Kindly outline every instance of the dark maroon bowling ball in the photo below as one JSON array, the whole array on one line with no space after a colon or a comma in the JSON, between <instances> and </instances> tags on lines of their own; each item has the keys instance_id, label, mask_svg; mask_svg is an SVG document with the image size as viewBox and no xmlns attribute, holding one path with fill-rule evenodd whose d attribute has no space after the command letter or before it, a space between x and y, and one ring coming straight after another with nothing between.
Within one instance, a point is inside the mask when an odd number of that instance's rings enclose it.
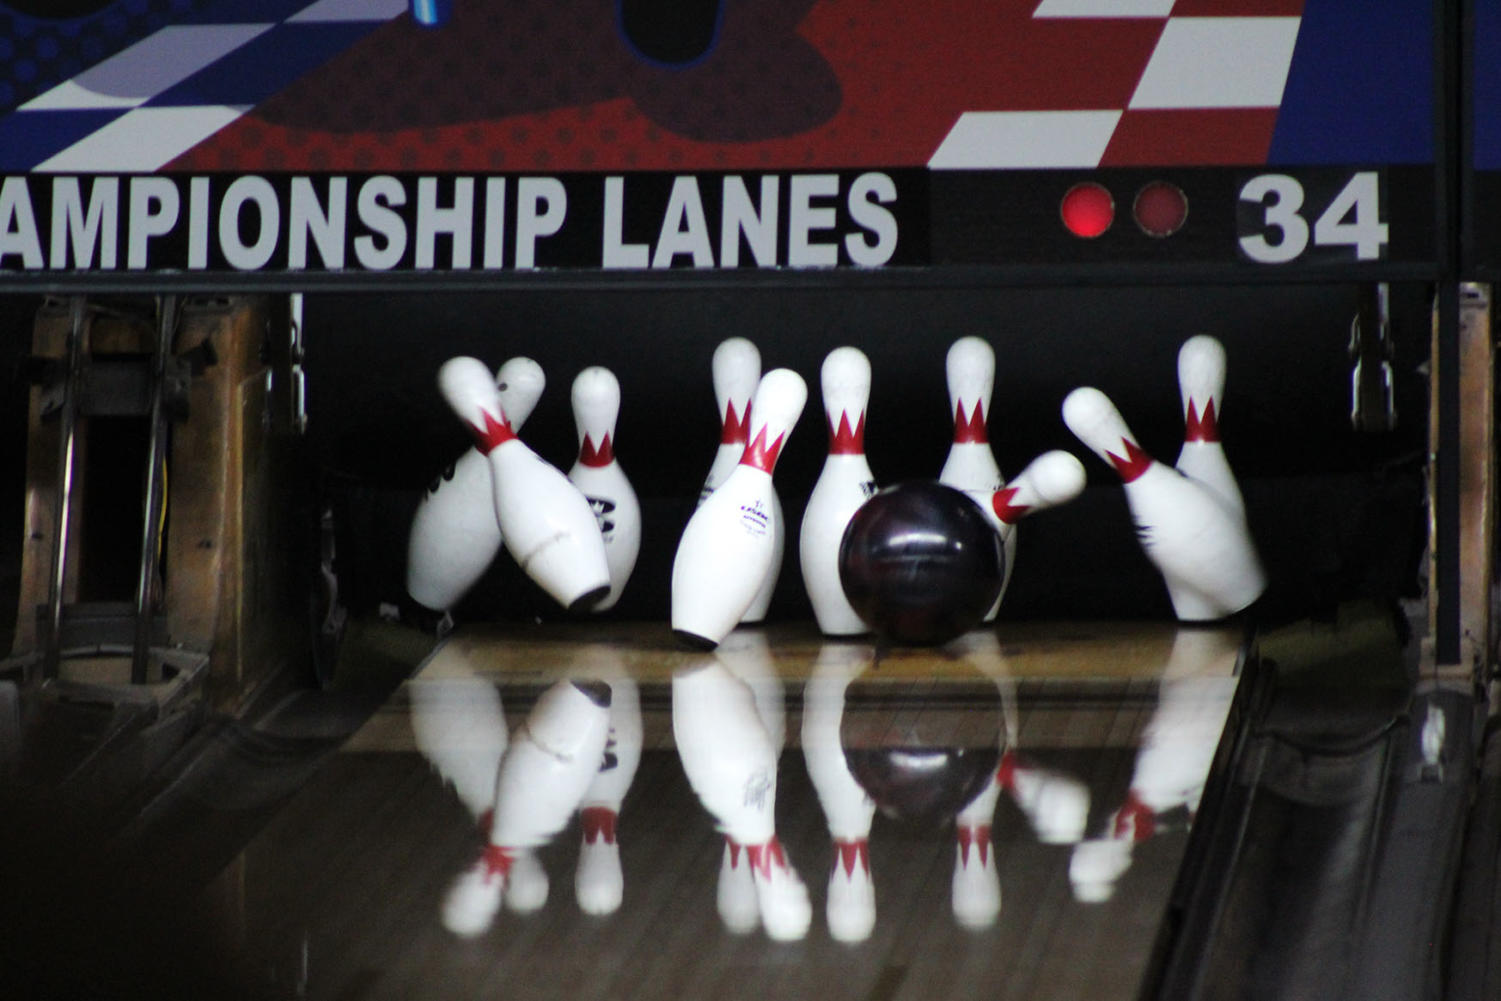
<instances>
[{"instance_id":1,"label":"dark maroon bowling ball","mask_svg":"<svg viewBox=\"0 0 1501 1001\"><path fill-rule=\"evenodd\" d=\"M846 748L845 757L851 774L885 816L921 824L941 824L950 821L985 788L998 765L1000 754L998 748L932 747L898 747Z\"/></svg>"},{"instance_id":2,"label":"dark maroon bowling ball","mask_svg":"<svg viewBox=\"0 0 1501 1001\"><path fill-rule=\"evenodd\" d=\"M999 596L1005 569L1004 549L999 536L980 507L963 492L934 481L909 481L880 490L856 511L843 536L838 560L842 586L854 610L875 633L896 644L937 646L975 628Z\"/></svg>"}]
</instances>

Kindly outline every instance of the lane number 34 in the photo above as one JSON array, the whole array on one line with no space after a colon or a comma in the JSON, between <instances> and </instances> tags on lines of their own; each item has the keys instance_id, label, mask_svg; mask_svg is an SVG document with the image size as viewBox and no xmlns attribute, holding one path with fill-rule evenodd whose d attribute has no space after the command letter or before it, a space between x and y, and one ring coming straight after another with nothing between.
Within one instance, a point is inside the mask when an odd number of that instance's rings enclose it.
<instances>
[{"instance_id":1,"label":"lane number 34","mask_svg":"<svg viewBox=\"0 0 1501 1001\"><path fill-rule=\"evenodd\" d=\"M1355 172L1330 198L1326 193L1335 186L1314 185L1285 174L1263 174L1250 178L1240 189L1237 217L1240 250L1252 261L1265 264L1289 263L1303 256L1310 246L1334 252L1318 255L1347 259L1351 251L1359 262L1384 258L1389 238L1388 225L1383 219L1381 178L1377 171ZM1308 220L1316 212L1311 225Z\"/></svg>"}]
</instances>

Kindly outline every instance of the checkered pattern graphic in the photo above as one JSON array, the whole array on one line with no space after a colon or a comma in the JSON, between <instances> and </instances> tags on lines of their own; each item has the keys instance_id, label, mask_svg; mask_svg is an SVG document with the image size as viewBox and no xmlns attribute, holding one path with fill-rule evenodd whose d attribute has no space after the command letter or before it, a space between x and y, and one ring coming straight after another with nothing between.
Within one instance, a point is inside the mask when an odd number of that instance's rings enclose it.
<instances>
[{"instance_id":1,"label":"checkered pattern graphic","mask_svg":"<svg viewBox=\"0 0 1501 1001\"><path fill-rule=\"evenodd\" d=\"M180 11L174 23L166 24L23 103L0 119L0 169L11 171L63 172L153 172L239 119L261 101L409 8L404 0L223 0L192 11Z\"/></svg>"},{"instance_id":2,"label":"checkered pattern graphic","mask_svg":"<svg viewBox=\"0 0 1501 1001\"><path fill-rule=\"evenodd\" d=\"M928 161L930 169L1088 168L1189 162L1201 164L1261 163L1266 159L1299 33L1303 0L1041 0L1033 13L1034 21L1111 19L1159 23L1161 30L1138 74L1123 76L1114 100L1105 106L1062 109L1016 108L966 110L961 114Z\"/></svg>"},{"instance_id":3,"label":"checkered pattern graphic","mask_svg":"<svg viewBox=\"0 0 1501 1001\"><path fill-rule=\"evenodd\" d=\"M1417 18L1362 18L1364 0L854 0L725 0L723 30L714 50L686 69L650 65L620 35L613 0L454 0L451 24L436 30L416 25L407 0L115 0L95 16L62 25L20 20L0 5L0 169L7 172L246 171L655 171L922 167L989 170L1365 161L1422 162L1431 155L1426 91L1407 82L1424 77L1429 43ZM1357 116L1366 131L1350 136L1342 82L1363 72L1362 107L1398 110ZM1368 68L1406 66L1406 81Z\"/></svg>"}]
</instances>

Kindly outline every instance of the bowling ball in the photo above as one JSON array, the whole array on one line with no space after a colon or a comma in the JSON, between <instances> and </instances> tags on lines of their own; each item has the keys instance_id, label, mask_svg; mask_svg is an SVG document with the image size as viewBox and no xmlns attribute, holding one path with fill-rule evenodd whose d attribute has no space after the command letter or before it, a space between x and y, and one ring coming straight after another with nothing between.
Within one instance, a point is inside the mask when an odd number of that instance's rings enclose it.
<instances>
[{"instance_id":1,"label":"bowling ball","mask_svg":"<svg viewBox=\"0 0 1501 1001\"><path fill-rule=\"evenodd\" d=\"M839 553L839 571L844 592L857 614L878 635L896 644L937 646L975 628L999 596L1004 577L1005 555L1001 539L980 507L963 492L934 481L909 481L880 490L858 509L845 530Z\"/></svg>"}]
</instances>

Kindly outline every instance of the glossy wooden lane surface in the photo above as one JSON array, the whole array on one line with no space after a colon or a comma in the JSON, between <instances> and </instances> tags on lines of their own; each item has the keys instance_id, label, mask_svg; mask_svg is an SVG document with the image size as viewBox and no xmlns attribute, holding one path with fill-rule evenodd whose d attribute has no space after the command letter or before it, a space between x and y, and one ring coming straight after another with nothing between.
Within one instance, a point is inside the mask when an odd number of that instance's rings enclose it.
<instances>
[{"instance_id":1,"label":"glossy wooden lane surface","mask_svg":"<svg viewBox=\"0 0 1501 1001\"><path fill-rule=\"evenodd\" d=\"M1046 844L1018 799L1002 795L991 822L994 858L1002 889L1001 915L989 927L966 928L956 919L951 884L958 850L952 823L877 816L869 838L878 919L868 940L850 945L832 940L823 913L832 849L829 831L799 743L805 683L824 650L815 636L770 630L759 664L775 666L761 679L782 694L785 740L777 777L778 835L809 890L815 919L805 940L774 944L764 933L732 934L719 919L714 900L723 840L686 781L671 739L670 674L702 662L643 627L568 632L541 630L507 638L500 629L450 641L332 758L230 868L238 893L244 950L293 994L315 998L814 998L824 1001L897 998L1133 999L1145 977L1187 842L1191 805L1176 802L1159 813L1157 835L1132 844L1127 868L1104 903L1078 900L1068 872L1077 844ZM1142 737L1208 706L1223 719L1238 663L1239 634L1142 626L1111 631L1080 626L933 651L905 651L878 659L847 690L847 711L950 730L956 744L999 740L1037 768L1088 790L1087 840L1103 838L1142 777ZM572 886L581 836L577 818L537 855L551 882L546 905L531 915L502 911L489 931L472 940L455 937L439 921L443 895L454 878L472 865L483 843L473 813L416 738L413 724L414 686L480 679L499 691L512 732L543 686L562 674L596 672L602 663L627 669L639 685L646 748L618 818L625 891L621 909L606 918L581 914ZM462 702L453 702L450 738L462 745ZM1214 747L1197 749L1206 768Z\"/></svg>"}]
</instances>

